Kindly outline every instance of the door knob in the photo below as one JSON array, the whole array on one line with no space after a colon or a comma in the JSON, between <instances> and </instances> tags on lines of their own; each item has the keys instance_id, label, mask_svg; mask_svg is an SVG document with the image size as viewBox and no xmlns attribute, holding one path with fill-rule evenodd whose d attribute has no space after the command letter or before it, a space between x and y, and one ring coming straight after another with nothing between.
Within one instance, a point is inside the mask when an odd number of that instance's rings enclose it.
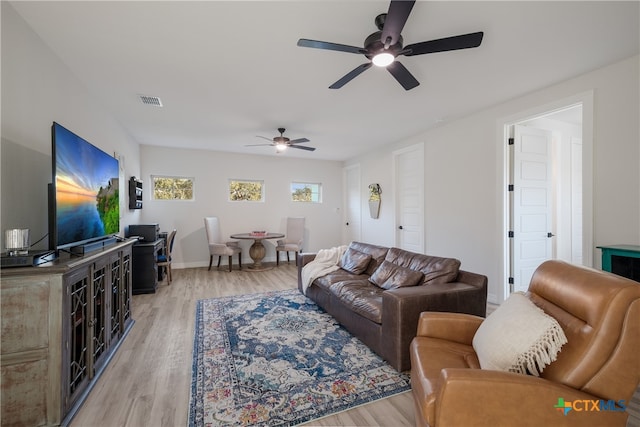
<instances>
[{"instance_id":1,"label":"door knob","mask_svg":"<svg viewBox=\"0 0 640 427\"><path fill-rule=\"evenodd\" d=\"M556 235L552 234L554 233L548 232L547 235L548 238L554 237Z\"/></svg>"},{"instance_id":2,"label":"door knob","mask_svg":"<svg viewBox=\"0 0 640 427\"><path fill-rule=\"evenodd\" d=\"M346 222L346 226L349 226L349 222Z\"/></svg>"},{"instance_id":3,"label":"door knob","mask_svg":"<svg viewBox=\"0 0 640 427\"><path fill-rule=\"evenodd\" d=\"M403 229L403 226L401 225L397 228L401 230Z\"/></svg>"}]
</instances>

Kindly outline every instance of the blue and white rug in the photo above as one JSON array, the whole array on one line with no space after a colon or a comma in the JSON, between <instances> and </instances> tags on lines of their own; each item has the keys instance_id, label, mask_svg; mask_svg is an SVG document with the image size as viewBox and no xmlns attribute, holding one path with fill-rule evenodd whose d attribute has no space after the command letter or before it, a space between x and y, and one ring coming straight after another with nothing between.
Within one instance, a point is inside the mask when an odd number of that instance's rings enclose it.
<instances>
[{"instance_id":1,"label":"blue and white rug","mask_svg":"<svg viewBox=\"0 0 640 427\"><path fill-rule=\"evenodd\" d=\"M197 302L189 422L189 426L214 426L218 425L251 426L289 426L309 421L399 393L410 389L409 377L396 371L338 324L334 319L297 290L292 290L201 300Z\"/></svg>"}]
</instances>

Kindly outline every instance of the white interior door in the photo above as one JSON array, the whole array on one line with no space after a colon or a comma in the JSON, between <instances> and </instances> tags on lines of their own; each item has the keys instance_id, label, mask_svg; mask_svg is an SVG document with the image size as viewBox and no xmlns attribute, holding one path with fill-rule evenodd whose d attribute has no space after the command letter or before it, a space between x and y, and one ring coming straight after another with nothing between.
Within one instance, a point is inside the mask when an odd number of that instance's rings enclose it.
<instances>
[{"instance_id":1,"label":"white interior door","mask_svg":"<svg viewBox=\"0 0 640 427\"><path fill-rule=\"evenodd\" d=\"M353 241L360 241L361 233L361 210L360 169L359 165L353 165L344 169L345 194L343 222L343 244L347 244Z\"/></svg>"},{"instance_id":2,"label":"white interior door","mask_svg":"<svg viewBox=\"0 0 640 427\"><path fill-rule=\"evenodd\" d=\"M396 247L410 251L424 254L424 149L423 144L419 144L393 152L394 162L395 191L396 199Z\"/></svg>"},{"instance_id":3,"label":"white interior door","mask_svg":"<svg viewBox=\"0 0 640 427\"><path fill-rule=\"evenodd\" d=\"M553 258L552 232L553 228L552 210L553 204L552 192L553 188L552 183L551 149L552 135L551 131L516 125L514 131L513 158L513 175L512 180L514 187L512 202L512 229L513 233L512 246L512 267L513 287L514 291L526 291L532 275L535 270L543 261Z\"/></svg>"}]
</instances>

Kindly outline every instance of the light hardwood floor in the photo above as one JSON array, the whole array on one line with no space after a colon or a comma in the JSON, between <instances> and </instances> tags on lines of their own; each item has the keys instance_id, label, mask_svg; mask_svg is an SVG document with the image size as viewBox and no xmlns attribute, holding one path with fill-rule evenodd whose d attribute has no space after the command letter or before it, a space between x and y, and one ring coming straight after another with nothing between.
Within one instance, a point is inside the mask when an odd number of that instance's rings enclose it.
<instances>
[{"instance_id":1,"label":"light hardwood floor","mask_svg":"<svg viewBox=\"0 0 640 427\"><path fill-rule=\"evenodd\" d=\"M168 286L166 281L160 283L156 294L140 295L133 296L133 316L135 324L80 410L71 422L70 427L104 426L153 427L187 426L188 420L196 300L208 298L297 288L297 271L293 261L266 272L238 271L235 265L233 271L199 268L173 270L173 282ZM316 426L414 426L413 404L410 391L381 400L306 424Z\"/></svg>"}]
</instances>

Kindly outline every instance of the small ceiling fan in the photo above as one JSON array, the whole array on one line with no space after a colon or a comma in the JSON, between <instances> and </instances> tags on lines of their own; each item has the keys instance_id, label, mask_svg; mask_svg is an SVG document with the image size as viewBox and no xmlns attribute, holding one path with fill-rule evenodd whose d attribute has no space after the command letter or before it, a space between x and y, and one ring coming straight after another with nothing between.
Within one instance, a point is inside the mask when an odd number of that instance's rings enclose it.
<instances>
[{"instance_id":1,"label":"small ceiling fan","mask_svg":"<svg viewBox=\"0 0 640 427\"><path fill-rule=\"evenodd\" d=\"M288 148L293 148L300 149L308 151L315 151L315 148L306 146L298 145L297 144L309 142L309 139L305 138L300 138L293 140L283 136L286 129L284 128L277 128L280 135L273 138L269 138L261 136L257 136L258 138L262 138L273 142L269 144L251 144L245 146L274 146L278 153L285 151Z\"/></svg>"},{"instance_id":2,"label":"small ceiling fan","mask_svg":"<svg viewBox=\"0 0 640 427\"><path fill-rule=\"evenodd\" d=\"M414 88L420 84L415 78L396 58L401 55L412 56L478 47L482 43L483 32L478 32L432 40L408 45L403 48L403 40L401 32L416 1L391 1L387 14L379 14L375 19L375 23L379 31L371 34L364 40L364 48L328 42L305 39L299 39L297 46L329 50L365 55L370 61L355 68L333 84L328 88L335 89L340 88L373 65L386 68L399 83L407 90Z\"/></svg>"}]
</instances>

